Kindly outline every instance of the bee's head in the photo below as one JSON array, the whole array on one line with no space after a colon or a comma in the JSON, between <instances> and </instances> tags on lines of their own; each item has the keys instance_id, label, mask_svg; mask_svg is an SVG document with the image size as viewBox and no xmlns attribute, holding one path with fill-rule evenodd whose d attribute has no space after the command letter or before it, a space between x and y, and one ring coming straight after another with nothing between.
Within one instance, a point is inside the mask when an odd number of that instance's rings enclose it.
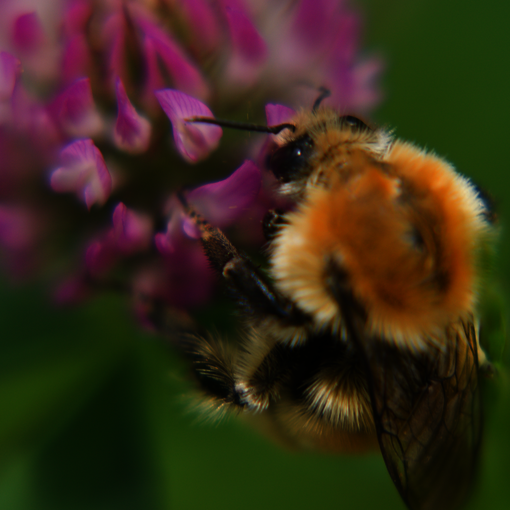
<instances>
[{"instance_id":1,"label":"bee's head","mask_svg":"<svg viewBox=\"0 0 510 510\"><path fill-rule=\"evenodd\" d=\"M390 139L384 131L374 129L358 118L350 115L339 116L335 110L328 108L320 108L316 110L300 112L291 122L295 129L283 129L274 138L274 143L267 157L267 166L279 182L281 192L298 198L304 196L309 185L328 185L329 177L335 170L341 170L350 156L352 150L361 149L378 158L387 148Z\"/></svg>"}]
</instances>

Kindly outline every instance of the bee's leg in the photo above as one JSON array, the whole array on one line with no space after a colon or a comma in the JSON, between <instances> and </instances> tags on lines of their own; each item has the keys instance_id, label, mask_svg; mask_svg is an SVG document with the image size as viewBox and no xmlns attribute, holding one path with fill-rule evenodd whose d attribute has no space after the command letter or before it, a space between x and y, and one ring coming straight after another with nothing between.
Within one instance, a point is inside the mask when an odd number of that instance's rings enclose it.
<instances>
[{"instance_id":1,"label":"bee's leg","mask_svg":"<svg viewBox=\"0 0 510 510\"><path fill-rule=\"evenodd\" d=\"M262 226L264 235L267 241L272 240L278 233L283 226L287 224L284 211L276 209L268 211L265 215L262 222Z\"/></svg>"},{"instance_id":2,"label":"bee's leg","mask_svg":"<svg viewBox=\"0 0 510 510\"><path fill-rule=\"evenodd\" d=\"M258 327L248 333L248 338L244 339L242 350L235 347L227 348L217 341L195 338L192 353L192 357L200 384L205 391L217 402L238 408L257 410L264 410L272 400L278 398L278 391L281 381L286 375L286 366L281 351L291 348L283 346L270 332L270 328L262 330ZM311 318L295 306L277 290L249 258L239 252L230 242L221 230L210 225L194 211L189 211L190 216L200 230L204 250L212 266L224 280L244 314L251 324L259 326L271 322L285 327L296 328L306 328L311 322Z\"/></svg>"},{"instance_id":3,"label":"bee's leg","mask_svg":"<svg viewBox=\"0 0 510 510\"><path fill-rule=\"evenodd\" d=\"M304 326L311 322L311 318L280 293L274 287L257 267L253 264L249 258L239 252L230 242L221 230L212 226L208 223L195 212L190 211L190 217L193 218L201 233L201 240L205 253L214 269L221 275L246 315L254 318L258 317L262 318L271 317L280 320L287 326Z\"/></svg>"},{"instance_id":4,"label":"bee's leg","mask_svg":"<svg viewBox=\"0 0 510 510\"><path fill-rule=\"evenodd\" d=\"M261 338L261 344L257 344L255 350L251 349L249 342L245 344L243 350L234 345L223 342L217 338L194 336L190 335L182 340L180 347L189 360L193 375L198 384L199 388L206 398L210 408L222 409L261 411L267 408L271 401L278 399L281 382L287 375L288 369L284 352L289 348L280 344L269 347L270 342L264 342Z\"/></svg>"},{"instance_id":5,"label":"bee's leg","mask_svg":"<svg viewBox=\"0 0 510 510\"><path fill-rule=\"evenodd\" d=\"M201 391L212 406L218 408L228 408L242 410L246 405L242 398L242 392L237 387L237 381L238 377L236 371L238 353L236 348L225 343L218 338L189 335L182 338L180 342L180 347L190 362L192 373Z\"/></svg>"}]
</instances>

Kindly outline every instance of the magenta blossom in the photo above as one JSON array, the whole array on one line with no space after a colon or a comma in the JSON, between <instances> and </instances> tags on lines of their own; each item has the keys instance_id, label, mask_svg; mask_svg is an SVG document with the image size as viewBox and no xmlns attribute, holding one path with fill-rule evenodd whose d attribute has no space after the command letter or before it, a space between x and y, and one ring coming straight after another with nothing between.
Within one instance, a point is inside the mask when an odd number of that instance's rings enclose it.
<instances>
[{"instance_id":1,"label":"magenta blossom","mask_svg":"<svg viewBox=\"0 0 510 510\"><path fill-rule=\"evenodd\" d=\"M92 137L100 135L103 127L103 121L95 107L90 84L90 79L84 78L78 80L66 88L54 101L49 107L49 111L53 113L56 122L68 137Z\"/></svg>"},{"instance_id":2,"label":"magenta blossom","mask_svg":"<svg viewBox=\"0 0 510 510\"><path fill-rule=\"evenodd\" d=\"M204 104L198 100L188 95L178 91L168 89L155 92L156 96L162 107L172 123L173 134L176 147L179 152L188 162L193 163L205 158L217 147L222 134L222 129L217 126L209 124L188 122L188 119L195 117L213 117L211 110Z\"/></svg>"},{"instance_id":3,"label":"magenta blossom","mask_svg":"<svg viewBox=\"0 0 510 510\"><path fill-rule=\"evenodd\" d=\"M147 119L138 114L127 96L124 86L120 78L116 79L116 89L118 109L117 120L115 125L114 136L115 145L120 149L132 153L140 153L146 151L150 143L151 125Z\"/></svg>"},{"instance_id":4,"label":"magenta blossom","mask_svg":"<svg viewBox=\"0 0 510 510\"><path fill-rule=\"evenodd\" d=\"M18 273L54 275L58 300L77 302L107 288L123 289L132 296L137 315L145 325L150 323L151 300L184 313L206 304L212 295L214 279L201 249L196 230L178 196L215 226L229 230L243 249L262 244L260 220L268 208L281 204L272 192L274 181L262 168L260 151L265 137L239 133L235 146L220 142L223 132L219 126L189 121L195 117L214 117L236 120L263 122L264 104L270 100L287 104L266 106L268 124L285 122L295 108L310 107L321 85L333 91L328 103L351 113L367 112L380 96L374 80L381 66L376 58L359 59L361 19L345 0L314 0L261 2L257 0L188 0L181 2L62 0L6 0L0 4L0 206L1 215L0 246L4 268L19 260ZM28 252L37 254L37 264L25 257ZM37 210L37 230L32 221ZM52 265L51 256L60 262Z\"/></svg>"},{"instance_id":5,"label":"magenta blossom","mask_svg":"<svg viewBox=\"0 0 510 510\"><path fill-rule=\"evenodd\" d=\"M74 141L61 151L61 161L62 165L51 174L51 185L55 192L75 192L86 204L89 209L96 203L103 205L111 193L112 181L102 155L91 139Z\"/></svg>"},{"instance_id":6,"label":"magenta blossom","mask_svg":"<svg viewBox=\"0 0 510 510\"><path fill-rule=\"evenodd\" d=\"M115 209L113 213L113 228L105 235L101 239L93 241L86 250L86 264L87 268L91 274L98 276L102 275L108 271L117 264L120 259L128 257L138 252L144 252L149 249L153 232L153 227L151 218L147 215L137 213L128 209L124 204L120 203Z\"/></svg>"}]
</instances>

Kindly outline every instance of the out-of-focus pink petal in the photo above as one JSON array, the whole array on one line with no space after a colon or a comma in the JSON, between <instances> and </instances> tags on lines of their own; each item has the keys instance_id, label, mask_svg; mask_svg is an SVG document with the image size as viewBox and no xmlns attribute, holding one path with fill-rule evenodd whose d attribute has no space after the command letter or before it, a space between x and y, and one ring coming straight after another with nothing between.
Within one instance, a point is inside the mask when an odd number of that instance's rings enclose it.
<instances>
[{"instance_id":1,"label":"out-of-focus pink petal","mask_svg":"<svg viewBox=\"0 0 510 510\"><path fill-rule=\"evenodd\" d=\"M55 113L58 122L69 137L88 137L98 135L102 130L103 126L103 122L95 107L89 78L83 78L75 82L65 89L56 99L50 109Z\"/></svg>"},{"instance_id":2,"label":"out-of-focus pink petal","mask_svg":"<svg viewBox=\"0 0 510 510\"><path fill-rule=\"evenodd\" d=\"M222 129L218 126L202 123L192 123L186 122L186 119L198 116L213 117L212 113L207 106L196 99L179 91L170 89L166 89L156 92L156 96L163 109L169 118L172 124L173 135L177 149L186 160L192 163L205 159L217 146L222 135Z\"/></svg>"},{"instance_id":3,"label":"out-of-focus pink petal","mask_svg":"<svg viewBox=\"0 0 510 510\"><path fill-rule=\"evenodd\" d=\"M235 82L245 86L251 85L258 76L262 66L265 62L268 54L266 44L249 18L244 12L227 7L226 10L226 15L232 42L232 54L226 71L230 79Z\"/></svg>"},{"instance_id":4,"label":"out-of-focus pink petal","mask_svg":"<svg viewBox=\"0 0 510 510\"><path fill-rule=\"evenodd\" d=\"M118 109L118 114L114 131L114 141L118 148L130 153L140 153L145 151L148 147L150 140L151 130L151 126L148 120L139 115L129 100L122 82L120 78L116 79L116 90Z\"/></svg>"},{"instance_id":5,"label":"out-of-focus pink petal","mask_svg":"<svg viewBox=\"0 0 510 510\"><path fill-rule=\"evenodd\" d=\"M233 44L235 51L240 53L245 60L253 65L259 65L264 62L267 55L267 48L263 38L262 38L250 19L246 14L240 11L226 7L226 15Z\"/></svg>"},{"instance_id":6,"label":"out-of-focus pink petal","mask_svg":"<svg viewBox=\"0 0 510 510\"><path fill-rule=\"evenodd\" d=\"M14 20L12 35L12 40L16 48L25 52L36 51L45 41L45 35L42 26L36 13L32 12L30 13L22 14Z\"/></svg>"},{"instance_id":7,"label":"out-of-focus pink petal","mask_svg":"<svg viewBox=\"0 0 510 510\"><path fill-rule=\"evenodd\" d=\"M361 62L353 67L353 86L350 98L350 102L352 110L358 112L366 112L381 100L382 95L378 81L380 75L384 67L382 60L377 58L372 59Z\"/></svg>"},{"instance_id":8,"label":"out-of-focus pink petal","mask_svg":"<svg viewBox=\"0 0 510 510\"><path fill-rule=\"evenodd\" d=\"M261 182L261 171L252 161L245 161L233 174L224 180L199 187L189 193L187 199L193 207L212 224L222 228L230 224L250 206L259 193Z\"/></svg>"},{"instance_id":9,"label":"out-of-focus pink petal","mask_svg":"<svg viewBox=\"0 0 510 510\"><path fill-rule=\"evenodd\" d=\"M167 224L166 233L159 233L154 236L155 244L158 250L162 255L167 257L172 256L180 250L185 244L191 242L189 238L194 236L188 236L184 229L185 222L187 221L188 217L184 210L182 205L176 197L172 196L167 204L166 211L170 218Z\"/></svg>"},{"instance_id":10,"label":"out-of-focus pink petal","mask_svg":"<svg viewBox=\"0 0 510 510\"><path fill-rule=\"evenodd\" d=\"M36 227L37 223L36 218L32 211L25 207L0 204L0 245L10 250L23 250L32 246L34 237L36 236Z\"/></svg>"},{"instance_id":11,"label":"out-of-focus pink petal","mask_svg":"<svg viewBox=\"0 0 510 510\"><path fill-rule=\"evenodd\" d=\"M209 94L208 88L197 66L190 62L176 45L169 42L156 39L154 42L156 49L161 60L165 65L173 81L173 85L177 88L202 99L206 99Z\"/></svg>"},{"instance_id":12,"label":"out-of-focus pink petal","mask_svg":"<svg viewBox=\"0 0 510 510\"><path fill-rule=\"evenodd\" d=\"M166 255L171 253L174 251L174 247L171 241L168 236L163 233L157 233L154 237L156 247L161 254Z\"/></svg>"},{"instance_id":13,"label":"out-of-focus pink petal","mask_svg":"<svg viewBox=\"0 0 510 510\"><path fill-rule=\"evenodd\" d=\"M151 241L153 225L150 216L139 214L127 208L123 203L119 203L115 209L113 215L113 231L115 244L117 248L125 254L130 254L139 251L147 250Z\"/></svg>"},{"instance_id":14,"label":"out-of-focus pink petal","mask_svg":"<svg viewBox=\"0 0 510 510\"><path fill-rule=\"evenodd\" d=\"M303 47L314 48L321 48L329 42L332 30L336 30L336 25L331 22L333 18L335 9L338 7L338 2L329 0L302 0L299 4L294 22L294 32L299 38Z\"/></svg>"},{"instance_id":15,"label":"out-of-focus pink petal","mask_svg":"<svg viewBox=\"0 0 510 510\"><path fill-rule=\"evenodd\" d=\"M292 117L296 114L295 110L286 106L277 104L266 104L265 109L266 117L268 126L273 126L289 122Z\"/></svg>"},{"instance_id":16,"label":"out-of-focus pink petal","mask_svg":"<svg viewBox=\"0 0 510 510\"><path fill-rule=\"evenodd\" d=\"M113 226L109 231L90 243L86 250L85 260L85 264L89 273L95 277L100 277L110 270L123 258L138 252L144 251L149 248L152 237L153 227L151 218L128 209L123 203L119 203L115 209L112 218Z\"/></svg>"},{"instance_id":17,"label":"out-of-focus pink petal","mask_svg":"<svg viewBox=\"0 0 510 510\"><path fill-rule=\"evenodd\" d=\"M154 264L142 268L135 276L132 282L133 293L137 303L137 310L139 317L146 325L151 326L153 318L151 314L155 303L160 305L164 304L182 309L197 306L206 302L211 296L216 275L211 270L207 260L203 254L199 243L194 243L193 249L182 253L187 257L182 262L178 260L161 260Z\"/></svg>"},{"instance_id":18,"label":"out-of-focus pink petal","mask_svg":"<svg viewBox=\"0 0 510 510\"><path fill-rule=\"evenodd\" d=\"M214 50L220 42L220 26L216 15L210 2L203 0L185 0L180 6L184 15L188 22L188 28L192 33L192 45L203 51L205 50L210 51Z\"/></svg>"},{"instance_id":19,"label":"out-of-focus pink petal","mask_svg":"<svg viewBox=\"0 0 510 510\"><path fill-rule=\"evenodd\" d=\"M90 274L95 277L100 277L112 268L115 264L117 260L117 255L111 243L109 243L107 237L106 239L93 241L86 250L85 257L85 264Z\"/></svg>"},{"instance_id":20,"label":"out-of-focus pink petal","mask_svg":"<svg viewBox=\"0 0 510 510\"><path fill-rule=\"evenodd\" d=\"M0 204L0 264L5 265L9 277L15 279L27 277L42 263L44 256L40 244L47 229L45 214L26 205L14 204Z\"/></svg>"},{"instance_id":21,"label":"out-of-focus pink petal","mask_svg":"<svg viewBox=\"0 0 510 510\"><path fill-rule=\"evenodd\" d=\"M17 58L6 52L0 52L0 101L4 101L10 99L12 95L16 81L21 72L21 63Z\"/></svg>"},{"instance_id":22,"label":"out-of-focus pink petal","mask_svg":"<svg viewBox=\"0 0 510 510\"><path fill-rule=\"evenodd\" d=\"M200 229L199 228L193 220L187 216L183 218L182 223L182 229L185 234L190 238L193 239L200 239L201 235Z\"/></svg>"},{"instance_id":23,"label":"out-of-focus pink petal","mask_svg":"<svg viewBox=\"0 0 510 510\"><path fill-rule=\"evenodd\" d=\"M91 295L91 289L89 285L87 285L85 274L79 274L77 275L72 275L60 282L57 285L53 292L53 298L56 304L61 305L71 305L78 304Z\"/></svg>"},{"instance_id":24,"label":"out-of-focus pink petal","mask_svg":"<svg viewBox=\"0 0 510 510\"><path fill-rule=\"evenodd\" d=\"M107 68L111 75L111 82L113 83L113 79L118 76L125 80L128 75L127 67L126 48L126 21L122 12L116 11L108 17L104 23L101 32L101 38L103 45L108 51L108 63Z\"/></svg>"},{"instance_id":25,"label":"out-of-focus pink petal","mask_svg":"<svg viewBox=\"0 0 510 510\"><path fill-rule=\"evenodd\" d=\"M112 181L102 155L91 139L74 141L61 151L61 158L62 166L54 171L51 176L51 185L55 192L75 192L86 204L89 209L95 203L101 205L105 203L111 193Z\"/></svg>"},{"instance_id":26,"label":"out-of-focus pink petal","mask_svg":"<svg viewBox=\"0 0 510 510\"><path fill-rule=\"evenodd\" d=\"M343 11L336 14L336 24L338 28L336 31L333 44L332 43L331 54L333 59L354 62L358 50L361 31L361 21L359 17L356 13Z\"/></svg>"},{"instance_id":27,"label":"out-of-focus pink petal","mask_svg":"<svg viewBox=\"0 0 510 510\"><path fill-rule=\"evenodd\" d=\"M182 48L138 5L130 4L130 11L133 17L133 22L142 30L144 37L144 48L148 62L157 60L159 64L156 68L153 64L148 67L149 74L162 74L158 67L163 65L167 74L171 78L174 87L196 97L204 99L209 95L209 89L197 66L186 56ZM148 92L153 92L164 84L157 84L162 77L147 76L147 86L157 86Z\"/></svg>"},{"instance_id":28,"label":"out-of-focus pink petal","mask_svg":"<svg viewBox=\"0 0 510 510\"><path fill-rule=\"evenodd\" d=\"M166 277L159 282L159 287L163 289L165 301L172 305L184 307L194 306L201 303L210 296L214 279L214 275L204 254L201 245L196 239L192 239L183 232L183 223L187 216L184 212L181 203L172 197L169 204L171 216L165 233L158 233L155 237L155 243L158 250L163 257Z\"/></svg>"},{"instance_id":29,"label":"out-of-focus pink petal","mask_svg":"<svg viewBox=\"0 0 510 510\"><path fill-rule=\"evenodd\" d=\"M88 0L70 0L68 2L63 21L63 30L66 36L71 37L78 33L85 31L91 15L92 15L92 3Z\"/></svg>"},{"instance_id":30,"label":"out-of-focus pink petal","mask_svg":"<svg viewBox=\"0 0 510 510\"><path fill-rule=\"evenodd\" d=\"M61 76L63 83L71 83L80 77L86 75L91 65L92 59L86 35L79 33L68 40L63 52L62 61Z\"/></svg>"}]
</instances>

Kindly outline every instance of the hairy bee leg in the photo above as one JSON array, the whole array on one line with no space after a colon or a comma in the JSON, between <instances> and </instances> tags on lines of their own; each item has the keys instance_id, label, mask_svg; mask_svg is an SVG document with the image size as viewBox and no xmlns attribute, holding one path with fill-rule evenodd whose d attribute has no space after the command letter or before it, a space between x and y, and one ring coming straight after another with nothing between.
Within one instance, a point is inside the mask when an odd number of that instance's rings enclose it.
<instances>
[{"instance_id":1,"label":"hairy bee leg","mask_svg":"<svg viewBox=\"0 0 510 510\"><path fill-rule=\"evenodd\" d=\"M182 338L181 347L191 363L191 369L200 389L212 405L219 409L225 407L240 410L246 407L243 397L243 392L239 390L236 373L236 363L237 353L234 349L217 339L189 335Z\"/></svg>"},{"instance_id":2,"label":"hairy bee leg","mask_svg":"<svg viewBox=\"0 0 510 510\"><path fill-rule=\"evenodd\" d=\"M208 341L194 350L200 382L207 392L215 394L217 399L225 403L240 407L247 405L251 410L260 410L266 408L272 399L277 398L279 386L286 373L285 357L279 352L283 348L272 335L264 334L262 338L258 338L252 346L245 345L253 354L253 348L259 351L257 355L246 358L240 353L235 353L235 367L222 349ZM204 251L212 266L222 277L246 316L255 325L272 319L284 326L299 328L311 324L311 318L295 306L275 289L256 266L233 246L221 230L212 226L194 211L188 209L188 213L200 231Z\"/></svg>"},{"instance_id":3,"label":"hairy bee leg","mask_svg":"<svg viewBox=\"0 0 510 510\"><path fill-rule=\"evenodd\" d=\"M262 225L264 237L268 241L272 240L284 226L288 223L284 215L284 211L276 209L268 211L265 215L262 221Z\"/></svg>"},{"instance_id":4,"label":"hairy bee leg","mask_svg":"<svg viewBox=\"0 0 510 510\"><path fill-rule=\"evenodd\" d=\"M273 346L262 356L257 358L257 362L250 371L243 357L242 352L233 346L211 337L203 337L191 335L182 338L180 346L190 362L193 375L200 389L212 405L219 409L245 410L260 411L266 409L272 401L278 399L281 381L285 379L288 373L287 358L285 351L287 347L277 344Z\"/></svg>"},{"instance_id":5,"label":"hairy bee leg","mask_svg":"<svg viewBox=\"0 0 510 510\"><path fill-rule=\"evenodd\" d=\"M250 316L256 316L265 317L269 315L282 320L288 325L295 326L301 326L311 322L311 318L299 309L277 291L252 262L235 248L221 230L211 225L194 211L190 210L189 214L201 232L201 241L206 255L214 269L223 277L230 289L235 295L245 312Z\"/></svg>"}]
</instances>

